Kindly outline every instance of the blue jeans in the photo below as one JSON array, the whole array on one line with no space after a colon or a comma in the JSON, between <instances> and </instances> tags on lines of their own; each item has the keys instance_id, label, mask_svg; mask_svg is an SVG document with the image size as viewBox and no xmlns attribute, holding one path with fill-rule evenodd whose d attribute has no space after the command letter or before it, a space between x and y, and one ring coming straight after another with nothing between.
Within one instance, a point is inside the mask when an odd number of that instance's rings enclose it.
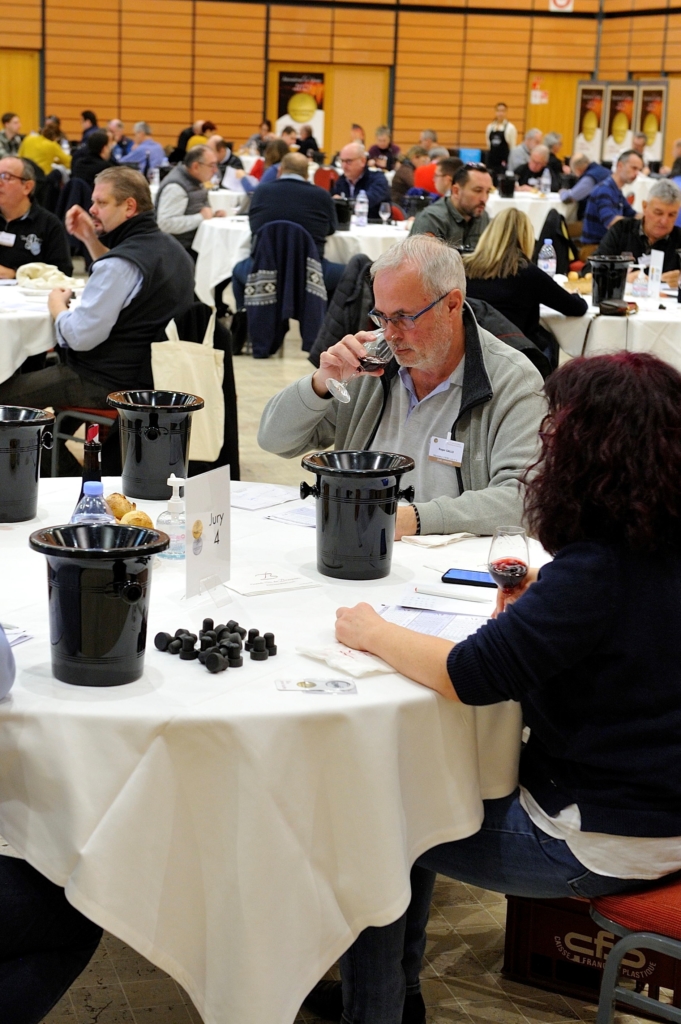
<instances>
[{"instance_id":1,"label":"blue jeans","mask_svg":"<svg viewBox=\"0 0 681 1024\"><path fill-rule=\"evenodd\" d=\"M340 960L343 986L343 1024L401 1024L405 994L420 991L419 975L426 941L426 928L436 872L479 887L511 895L539 898L551 898L577 896L589 897L638 888L644 883L602 876L587 870L572 854L564 841L552 838L537 828L523 809L517 792L508 797L485 802L485 816L480 831L468 838L434 847L418 859L411 872L412 899L406 913L393 924L380 928L366 928Z\"/></svg>"},{"instance_id":2,"label":"blue jeans","mask_svg":"<svg viewBox=\"0 0 681 1024\"><path fill-rule=\"evenodd\" d=\"M252 269L253 259L249 257L235 264L232 271L232 286L237 312L245 307L244 297L247 278ZM338 284L343 273L346 269L345 265L333 263L322 258L323 277L328 296L330 298Z\"/></svg>"},{"instance_id":3,"label":"blue jeans","mask_svg":"<svg viewBox=\"0 0 681 1024\"><path fill-rule=\"evenodd\" d=\"M0 855L0 1021L13 1024L39 1024L89 962L101 938L102 930L86 918L67 902L63 890L49 881L24 861Z\"/></svg>"}]
</instances>

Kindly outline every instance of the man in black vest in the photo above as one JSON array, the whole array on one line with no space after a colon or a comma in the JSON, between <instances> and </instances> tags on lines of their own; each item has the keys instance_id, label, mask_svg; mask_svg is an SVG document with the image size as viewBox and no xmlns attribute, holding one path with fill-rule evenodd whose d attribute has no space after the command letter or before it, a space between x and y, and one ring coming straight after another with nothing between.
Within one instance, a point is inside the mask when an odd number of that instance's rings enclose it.
<instances>
[{"instance_id":1,"label":"man in black vest","mask_svg":"<svg viewBox=\"0 0 681 1024\"><path fill-rule=\"evenodd\" d=\"M156 226L148 183L138 171L120 166L105 170L96 177L90 214L76 205L67 214L67 231L83 241L94 261L79 307L69 309L71 290L56 288L49 294L48 307L54 319L56 338L66 360L43 370L14 376L0 386L0 403L39 407L62 406L105 408L107 395L114 390L154 388L151 370L151 343L164 340L166 323L183 313L193 302L193 264L178 242Z\"/></svg>"},{"instance_id":2,"label":"man in black vest","mask_svg":"<svg viewBox=\"0 0 681 1024\"><path fill-rule=\"evenodd\" d=\"M161 230L174 236L190 254L193 240L199 226L204 219L226 216L224 210L212 210L204 184L218 172L218 158L213 148L207 145L199 145L186 152L183 163L174 168L163 180L156 198L156 211L158 224Z\"/></svg>"}]
</instances>

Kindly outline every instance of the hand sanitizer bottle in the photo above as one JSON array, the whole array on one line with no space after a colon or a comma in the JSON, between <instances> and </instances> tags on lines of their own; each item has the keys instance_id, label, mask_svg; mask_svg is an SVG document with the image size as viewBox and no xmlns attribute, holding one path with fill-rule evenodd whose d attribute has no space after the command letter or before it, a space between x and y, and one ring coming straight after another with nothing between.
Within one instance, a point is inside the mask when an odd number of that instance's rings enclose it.
<instances>
[{"instance_id":1,"label":"hand sanitizer bottle","mask_svg":"<svg viewBox=\"0 0 681 1024\"><path fill-rule=\"evenodd\" d=\"M168 503L167 510L161 513L157 520L157 527L168 535L170 539L170 546L164 551L159 553L159 557L169 559L180 560L185 558L185 537L186 531L184 502L179 495L179 488L184 485L185 480L177 477L173 473L166 482L172 489L172 495Z\"/></svg>"}]
</instances>

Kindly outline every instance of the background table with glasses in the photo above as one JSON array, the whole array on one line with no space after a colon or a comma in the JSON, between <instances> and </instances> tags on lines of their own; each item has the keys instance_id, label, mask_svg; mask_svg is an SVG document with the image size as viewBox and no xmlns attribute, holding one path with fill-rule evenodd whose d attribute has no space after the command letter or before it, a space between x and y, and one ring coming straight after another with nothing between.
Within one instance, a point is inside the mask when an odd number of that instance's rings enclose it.
<instances>
[{"instance_id":1,"label":"background table with glasses","mask_svg":"<svg viewBox=\"0 0 681 1024\"><path fill-rule=\"evenodd\" d=\"M198 253L195 280L196 293L203 302L213 304L215 287L230 277L235 264L250 255L251 235L248 218L238 216L205 221L198 228L192 247ZM349 231L338 231L326 239L325 256L329 261L346 264L353 255L363 251L372 261L407 235L406 222L400 222L397 226L387 225L369 225L363 228L352 227Z\"/></svg>"},{"instance_id":2,"label":"background table with glasses","mask_svg":"<svg viewBox=\"0 0 681 1024\"><path fill-rule=\"evenodd\" d=\"M47 307L48 294L33 296L24 295L17 284L0 286L0 383L6 381L23 363L26 358L43 353L53 348L56 343L53 322Z\"/></svg>"},{"instance_id":3,"label":"background table with glasses","mask_svg":"<svg viewBox=\"0 0 681 1024\"><path fill-rule=\"evenodd\" d=\"M197 631L206 615L275 632L279 650L276 659L211 676L198 662L182 662L147 645L145 674L137 683L106 689L72 687L51 677L45 558L27 549L28 536L36 527L68 521L80 487L79 479L43 480L36 521L5 527L0 534L4 569L14 586L0 598L0 619L25 627L36 639L16 648L17 680L9 698L0 704L0 834L41 872L63 887L74 905L177 979L188 990L207 1024L291 1024L305 994L364 927L392 922L408 904L410 863L427 847L475 833L483 817L482 799L502 797L515 787L521 725L520 707L512 702L476 709L449 701L393 672L357 680L357 695L323 696L277 691L275 678L335 677L340 673L296 653L296 645L331 644L336 607L362 601L395 603L409 581L439 579L430 565L476 567L487 560L489 537L433 551L397 543L390 578L361 583L332 580L316 574L315 529L267 520L269 511L232 510L232 571L275 563L321 582L320 588L234 600L217 610L208 597L183 600L183 564L165 563L154 569L148 635L185 626ZM166 503L137 502L155 520ZM452 602L478 615L485 605ZM120 480L108 480L104 491L121 490ZM546 561L537 545L533 560Z\"/></svg>"},{"instance_id":4,"label":"background table with glasses","mask_svg":"<svg viewBox=\"0 0 681 1024\"><path fill-rule=\"evenodd\" d=\"M608 354L619 351L648 352L660 358L681 370L681 310L675 298L663 297L659 302L651 300L641 300L639 311L630 317L616 317L600 316L596 307L591 306L583 317L567 317L547 307L541 306L541 323L553 333L562 349L571 356ZM658 309L659 304L665 308Z\"/></svg>"},{"instance_id":5,"label":"background table with glasses","mask_svg":"<svg viewBox=\"0 0 681 1024\"><path fill-rule=\"evenodd\" d=\"M491 219L504 210L511 208L516 208L527 214L531 221L536 239L540 238L546 217L551 210L556 210L566 217L568 210L568 206L560 201L558 193L551 193L547 196L530 193L516 192L513 198L503 198L497 192L490 195L487 204L487 211Z\"/></svg>"}]
</instances>

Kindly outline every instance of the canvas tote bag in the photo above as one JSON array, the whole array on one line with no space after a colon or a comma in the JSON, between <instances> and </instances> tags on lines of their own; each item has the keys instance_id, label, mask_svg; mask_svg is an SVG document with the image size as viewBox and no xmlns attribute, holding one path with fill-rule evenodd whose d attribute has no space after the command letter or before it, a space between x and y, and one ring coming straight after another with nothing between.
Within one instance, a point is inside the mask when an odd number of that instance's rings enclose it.
<instances>
[{"instance_id":1,"label":"canvas tote bag","mask_svg":"<svg viewBox=\"0 0 681 1024\"><path fill-rule=\"evenodd\" d=\"M171 320L166 329L167 342L151 343L151 356L154 387L159 390L179 391L200 396L205 402L204 408L192 416L189 459L210 462L216 461L223 446L225 417L223 392L224 362L224 352L213 347L216 313L213 309L202 344L180 340L175 322Z\"/></svg>"}]
</instances>

